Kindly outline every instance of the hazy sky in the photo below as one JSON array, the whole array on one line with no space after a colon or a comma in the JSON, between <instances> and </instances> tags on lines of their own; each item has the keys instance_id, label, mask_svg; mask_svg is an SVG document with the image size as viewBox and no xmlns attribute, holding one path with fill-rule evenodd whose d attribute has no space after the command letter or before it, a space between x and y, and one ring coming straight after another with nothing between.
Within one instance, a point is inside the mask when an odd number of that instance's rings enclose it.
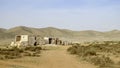
<instances>
[{"instance_id":1,"label":"hazy sky","mask_svg":"<svg viewBox=\"0 0 120 68\"><path fill-rule=\"evenodd\" d=\"M120 31L120 0L0 0L0 28L9 28L17 26L24 26L40 28L45 27L54 27L66 29L79 30L93 30L106 31L115 29L119 29Z\"/></svg>"}]
</instances>

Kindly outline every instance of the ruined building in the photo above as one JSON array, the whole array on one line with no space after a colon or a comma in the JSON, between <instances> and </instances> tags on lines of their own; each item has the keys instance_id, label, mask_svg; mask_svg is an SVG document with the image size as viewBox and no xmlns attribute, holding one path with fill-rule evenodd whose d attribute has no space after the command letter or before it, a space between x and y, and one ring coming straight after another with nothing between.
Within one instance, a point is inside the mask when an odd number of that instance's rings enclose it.
<instances>
[{"instance_id":1,"label":"ruined building","mask_svg":"<svg viewBox=\"0 0 120 68\"><path fill-rule=\"evenodd\" d=\"M15 39L12 43L11 41L11 46L18 46L16 47L25 46L33 46L42 45L49 44L62 45L67 45L65 41L60 40L59 38L49 37L41 37L38 35L17 35L16 34Z\"/></svg>"}]
</instances>

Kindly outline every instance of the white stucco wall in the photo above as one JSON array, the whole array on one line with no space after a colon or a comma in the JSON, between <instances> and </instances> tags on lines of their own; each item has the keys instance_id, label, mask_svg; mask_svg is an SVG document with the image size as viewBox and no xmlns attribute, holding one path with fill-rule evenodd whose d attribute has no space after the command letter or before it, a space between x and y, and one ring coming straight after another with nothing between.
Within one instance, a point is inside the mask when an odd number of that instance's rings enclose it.
<instances>
[{"instance_id":1,"label":"white stucco wall","mask_svg":"<svg viewBox=\"0 0 120 68\"><path fill-rule=\"evenodd\" d=\"M21 41L28 41L28 35L21 35Z\"/></svg>"},{"instance_id":2,"label":"white stucco wall","mask_svg":"<svg viewBox=\"0 0 120 68\"><path fill-rule=\"evenodd\" d=\"M49 40L49 37L44 37L44 40Z\"/></svg>"}]
</instances>

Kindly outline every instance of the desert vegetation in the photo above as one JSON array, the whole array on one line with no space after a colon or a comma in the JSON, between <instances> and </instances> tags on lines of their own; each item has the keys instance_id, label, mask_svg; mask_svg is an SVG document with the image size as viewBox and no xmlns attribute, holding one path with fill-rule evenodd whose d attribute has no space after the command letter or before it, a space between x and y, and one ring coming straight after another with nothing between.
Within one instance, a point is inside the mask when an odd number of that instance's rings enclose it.
<instances>
[{"instance_id":1,"label":"desert vegetation","mask_svg":"<svg viewBox=\"0 0 120 68\"><path fill-rule=\"evenodd\" d=\"M68 48L67 51L71 53L71 54L75 54L79 56L80 58L81 59L91 63L98 66L100 68L120 68L120 41L106 41L102 42L94 42L90 43L92 42L87 42L87 46L83 44L73 44L73 46Z\"/></svg>"},{"instance_id":2,"label":"desert vegetation","mask_svg":"<svg viewBox=\"0 0 120 68\"><path fill-rule=\"evenodd\" d=\"M29 47L19 48L15 47L9 48L0 48L0 60L11 59L20 58L26 56L31 56L35 57L33 56L39 57L40 55L40 53L42 49L41 47L37 47L33 46L35 47Z\"/></svg>"}]
</instances>

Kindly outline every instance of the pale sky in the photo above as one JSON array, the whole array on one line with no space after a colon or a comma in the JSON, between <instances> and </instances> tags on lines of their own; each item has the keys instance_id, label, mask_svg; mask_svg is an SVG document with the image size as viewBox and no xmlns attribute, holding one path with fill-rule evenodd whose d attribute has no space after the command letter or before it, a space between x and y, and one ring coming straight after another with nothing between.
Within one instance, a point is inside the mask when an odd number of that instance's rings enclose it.
<instances>
[{"instance_id":1,"label":"pale sky","mask_svg":"<svg viewBox=\"0 0 120 68\"><path fill-rule=\"evenodd\" d=\"M107 31L116 29L120 30L120 0L0 0L0 28L9 28L17 26L25 26L38 28L51 27L55 27L64 29L79 30L90 30Z\"/></svg>"}]
</instances>

